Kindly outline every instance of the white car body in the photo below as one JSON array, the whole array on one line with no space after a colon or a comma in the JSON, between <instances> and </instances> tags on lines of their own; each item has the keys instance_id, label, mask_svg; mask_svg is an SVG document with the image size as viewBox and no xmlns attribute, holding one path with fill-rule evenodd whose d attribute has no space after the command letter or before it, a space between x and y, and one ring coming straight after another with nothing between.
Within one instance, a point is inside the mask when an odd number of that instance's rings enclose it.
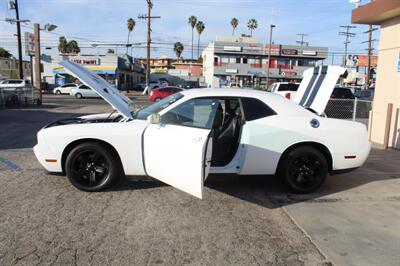
<instances>
[{"instance_id":1,"label":"white car body","mask_svg":"<svg viewBox=\"0 0 400 266\"><path fill-rule=\"evenodd\" d=\"M70 95L75 97L79 99L82 98L98 98L100 97L97 92L93 90L89 87L83 84L71 89Z\"/></svg>"},{"instance_id":2,"label":"white car body","mask_svg":"<svg viewBox=\"0 0 400 266\"><path fill-rule=\"evenodd\" d=\"M23 89L27 87L29 85L30 87L30 84L26 81L22 79L7 79L0 81L0 88L7 90L8 89Z\"/></svg>"},{"instance_id":3,"label":"white car body","mask_svg":"<svg viewBox=\"0 0 400 266\"><path fill-rule=\"evenodd\" d=\"M322 117L280 96L262 91L229 89L194 89L175 94L155 104L170 104L158 112L160 117L167 117L184 104L211 99L239 99L242 114L248 114L243 109L242 101L260 101L271 109L272 113L259 118L243 121L238 139L239 143L231 160L223 166L211 166L211 159L216 151L212 147L211 129L195 125L194 119L190 125L155 123L149 121L158 115L153 115L148 118L136 119L129 110L130 101L123 95L116 92L102 80L72 62L61 62L60 64L77 76L87 85L93 88L120 113L110 116L106 114L92 115L51 124L39 131L37 135L38 143L34 148L35 155L44 168L51 172L64 172L66 153L78 143L90 140L97 141L112 148L118 154L125 175L134 176L148 175L199 198L203 196L203 184L209 173L228 173L242 175L274 175L284 153L295 146L301 144L315 145L326 150L329 161L330 172L360 167L367 159L370 149L366 127L359 123ZM209 106L201 105L196 112L204 112Z\"/></svg>"},{"instance_id":4,"label":"white car body","mask_svg":"<svg viewBox=\"0 0 400 266\"><path fill-rule=\"evenodd\" d=\"M62 85L53 89L53 93L56 94L71 94L72 89L76 88L80 85L78 84L72 83L68 83L63 85Z\"/></svg>"},{"instance_id":5,"label":"white car body","mask_svg":"<svg viewBox=\"0 0 400 266\"><path fill-rule=\"evenodd\" d=\"M270 85L270 87L266 90L269 92L275 93L285 97L289 99L293 99L300 84L300 83L280 82L276 82Z\"/></svg>"}]
</instances>

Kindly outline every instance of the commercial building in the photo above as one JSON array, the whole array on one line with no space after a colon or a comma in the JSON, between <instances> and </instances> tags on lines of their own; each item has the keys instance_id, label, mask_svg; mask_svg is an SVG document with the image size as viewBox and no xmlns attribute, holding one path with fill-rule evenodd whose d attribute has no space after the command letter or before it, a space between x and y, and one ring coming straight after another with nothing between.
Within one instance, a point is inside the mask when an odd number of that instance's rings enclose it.
<instances>
[{"instance_id":1,"label":"commercial building","mask_svg":"<svg viewBox=\"0 0 400 266\"><path fill-rule=\"evenodd\" d=\"M269 71L270 83L277 81L289 81L300 80L305 69L322 63L322 61L328 57L328 48L312 46L302 46L274 44L270 47L259 42L258 38L250 37L228 36L219 36L203 50L202 54L203 62L203 73L206 82L209 87L222 87L227 86L231 83L237 83L243 86L259 87L263 88L267 87L266 80L266 76L268 68L268 55L271 50L271 60L269 63Z\"/></svg>"},{"instance_id":2,"label":"commercial building","mask_svg":"<svg viewBox=\"0 0 400 266\"><path fill-rule=\"evenodd\" d=\"M42 56L43 71L42 76L42 81L50 86L58 86L74 80L58 63L63 60L70 60L78 64L84 65L88 69L101 76L110 83L114 85L121 90L133 89L137 83L145 82L145 69L143 65L140 61L128 55L118 55L109 53L104 55L62 55L54 57L46 56L47 55Z\"/></svg>"},{"instance_id":3,"label":"commercial building","mask_svg":"<svg viewBox=\"0 0 400 266\"><path fill-rule=\"evenodd\" d=\"M379 61L378 61L374 100L373 104L372 123L370 126L370 134L372 142L385 146L400 148L400 116L399 112L400 106L400 0L378 0L361 6L352 11L352 23L371 25L381 25L380 36L380 40L378 50ZM392 112L388 112L388 107L390 103L394 106Z\"/></svg>"},{"instance_id":4,"label":"commercial building","mask_svg":"<svg viewBox=\"0 0 400 266\"><path fill-rule=\"evenodd\" d=\"M0 57L0 77L1 79L12 78L19 78L19 63L18 59L12 58L4 58ZM29 80L31 80L31 62L29 61L23 61L23 71L24 79Z\"/></svg>"}]
</instances>

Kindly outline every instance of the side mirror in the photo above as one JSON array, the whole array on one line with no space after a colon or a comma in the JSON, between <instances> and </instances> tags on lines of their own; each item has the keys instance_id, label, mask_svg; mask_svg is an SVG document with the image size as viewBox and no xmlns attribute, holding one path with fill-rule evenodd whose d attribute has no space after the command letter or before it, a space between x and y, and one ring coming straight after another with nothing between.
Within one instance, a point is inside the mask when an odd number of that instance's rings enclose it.
<instances>
[{"instance_id":1,"label":"side mirror","mask_svg":"<svg viewBox=\"0 0 400 266\"><path fill-rule=\"evenodd\" d=\"M151 115L147 117L147 121L152 124L158 124L160 121L160 114L156 113L155 114L151 114Z\"/></svg>"}]
</instances>

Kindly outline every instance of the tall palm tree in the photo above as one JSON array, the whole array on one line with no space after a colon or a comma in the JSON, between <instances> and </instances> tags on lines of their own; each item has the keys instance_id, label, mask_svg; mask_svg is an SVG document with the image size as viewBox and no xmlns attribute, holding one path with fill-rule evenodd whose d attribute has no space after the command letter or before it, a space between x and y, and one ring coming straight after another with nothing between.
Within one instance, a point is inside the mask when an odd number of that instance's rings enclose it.
<instances>
[{"instance_id":1,"label":"tall palm tree","mask_svg":"<svg viewBox=\"0 0 400 266\"><path fill-rule=\"evenodd\" d=\"M135 27L136 23L134 19L130 18L127 20L128 36L126 51L127 55L128 53L128 46L130 38L130 35L133 30Z\"/></svg>"},{"instance_id":2,"label":"tall palm tree","mask_svg":"<svg viewBox=\"0 0 400 266\"><path fill-rule=\"evenodd\" d=\"M182 43L180 42L176 42L174 45L173 51L175 52L177 59L178 61L181 57L181 55L184 49L184 47Z\"/></svg>"},{"instance_id":3,"label":"tall palm tree","mask_svg":"<svg viewBox=\"0 0 400 266\"><path fill-rule=\"evenodd\" d=\"M193 45L194 33L194 29L196 25L197 21L197 18L196 17L192 15L192 16L189 17L188 22L192 29L192 45L191 49L192 48L191 58L193 61Z\"/></svg>"},{"instance_id":4,"label":"tall palm tree","mask_svg":"<svg viewBox=\"0 0 400 266\"><path fill-rule=\"evenodd\" d=\"M198 21L196 25L196 29L198 33L198 47L197 56L199 59L200 45L200 36L205 29L205 25L202 21Z\"/></svg>"},{"instance_id":5,"label":"tall palm tree","mask_svg":"<svg viewBox=\"0 0 400 266\"><path fill-rule=\"evenodd\" d=\"M237 27L239 22L237 18L232 18L230 24L232 26L233 32L232 30L232 35L234 35L235 31L235 30Z\"/></svg>"},{"instance_id":6,"label":"tall palm tree","mask_svg":"<svg viewBox=\"0 0 400 266\"><path fill-rule=\"evenodd\" d=\"M253 30L257 29L258 25L257 20L255 19L250 19L247 24L247 26L251 33L250 36L252 36L252 34Z\"/></svg>"}]
</instances>

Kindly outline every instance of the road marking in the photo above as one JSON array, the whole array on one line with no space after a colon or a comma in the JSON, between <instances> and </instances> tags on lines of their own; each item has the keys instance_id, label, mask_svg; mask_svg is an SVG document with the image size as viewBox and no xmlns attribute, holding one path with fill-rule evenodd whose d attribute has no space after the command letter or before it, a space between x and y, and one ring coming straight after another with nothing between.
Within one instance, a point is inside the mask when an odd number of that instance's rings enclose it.
<instances>
[{"instance_id":1,"label":"road marking","mask_svg":"<svg viewBox=\"0 0 400 266\"><path fill-rule=\"evenodd\" d=\"M0 156L0 163L2 163L9 167L10 168L15 171L22 171L22 169L17 165L5 158Z\"/></svg>"}]
</instances>

